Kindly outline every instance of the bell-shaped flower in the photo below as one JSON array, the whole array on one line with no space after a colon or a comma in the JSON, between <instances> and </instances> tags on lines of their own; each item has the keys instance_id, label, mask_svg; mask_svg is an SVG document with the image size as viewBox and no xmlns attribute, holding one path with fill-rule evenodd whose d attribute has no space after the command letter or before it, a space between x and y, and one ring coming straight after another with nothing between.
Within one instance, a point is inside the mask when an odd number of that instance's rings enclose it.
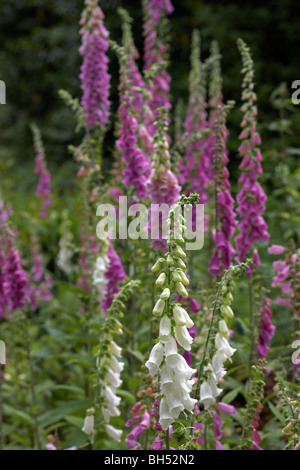
<instances>
[{"instance_id":1,"label":"bell-shaped flower","mask_svg":"<svg viewBox=\"0 0 300 470\"><path fill-rule=\"evenodd\" d=\"M232 349L228 342L226 338L225 338L219 333L218 332L215 338L215 343L216 347L219 352L223 352L227 358L231 358L231 357L234 353L237 350L233 348Z\"/></svg>"},{"instance_id":2,"label":"bell-shaped flower","mask_svg":"<svg viewBox=\"0 0 300 470\"><path fill-rule=\"evenodd\" d=\"M194 326L194 322L192 320L189 315L183 307L181 307L182 312L185 318L186 322L185 326L189 329L193 327Z\"/></svg>"},{"instance_id":3,"label":"bell-shaped flower","mask_svg":"<svg viewBox=\"0 0 300 470\"><path fill-rule=\"evenodd\" d=\"M224 362L225 362L227 358L224 353L217 351L214 355L212 359L212 368L218 382L226 373L226 371L224 367Z\"/></svg>"},{"instance_id":4,"label":"bell-shaped flower","mask_svg":"<svg viewBox=\"0 0 300 470\"><path fill-rule=\"evenodd\" d=\"M167 363L164 363L161 369L161 388L163 392L165 395L167 394L169 389L174 385L174 375L173 370L169 367Z\"/></svg>"},{"instance_id":5,"label":"bell-shaped flower","mask_svg":"<svg viewBox=\"0 0 300 470\"><path fill-rule=\"evenodd\" d=\"M164 397L163 397L160 402L159 413L160 416L159 423L164 431L165 431L170 428L169 427L174 421L174 419L170 412L168 403L166 398Z\"/></svg>"},{"instance_id":6,"label":"bell-shaped flower","mask_svg":"<svg viewBox=\"0 0 300 470\"><path fill-rule=\"evenodd\" d=\"M116 389L117 388L122 384L122 380L120 378L120 374L115 372L110 369L109 368L107 375L106 374L106 379L110 386Z\"/></svg>"},{"instance_id":7,"label":"bell-shaped flower","mask_svg":"<svg viewBox=\"0 0 300 470\"><path fill-rule=\"evenodd\" d=\"M190 351L191 349L191 345L193 341L193 339L190 335L186 327L184 326L178 326L176 325L174 329L175 337L177 341L185 350Z\"/></svg>"},{"instance_id":8,"label":"bell-shaped flower","mask_svg":"<svg viewBox=\"0 0 300 470\"><path fill-rule=\"evenodd\" d=\"M171 332L171 321L167 315L164 315L161 319L160 323L159 336L160 341L163 343L167 342L169 340Z\"/></svg>"},{"instance_id":9,"label":"bell-shaped flower","mask_svg":"<svg viewBox=\"0 0 300 470\"><path fill-rule=\"evenodd\" d=\"M85 434L89 435L93 433L94 429L94 416L92 413L91 415L87 415L85 418L83 428L82 426L82 430Z\"/></svg>"},{"instance_id":10,"label":"bell-shaped flower","mask_svg":"<svg viewBox=\"0 0 300 470\"><path fill-rule=\"evenodd\" d=\"M175 305L173 308L173 314L176 325L181 326L186 326L186 318L184 314L183 310L180 305Z\"/></svg>"},{"instance_id":11,"label":"bell-shaped flower","mask_svg":"<svg viewBox=\"0 0 300 470\"><path fill-rule=\"evenodd\" d=\"M213 394L212 390L208 382L206 381L205 381L201 384L200 391L200 400L203 404L205 409L207 409L215 402L215 398Z\"/></svg>"},{"instance_id":12,"label":"bell-shaped flower","mask_svg":"<svg viewBox=\"0 0 300 470\"><path fill-rule=\"evenodd\" d=\"M107 423L109 422L111 417L120 416L120 411L117 407L110 403L108 403L106 407L102 407L101 409L105 420Z\"/></svg>"},{"instance_id":13,"label":"bell-shaped flower","mask_svg":"<svg viewBox=\"0 0 300 470\"><path fill-rule=\"evenodd\" d=\"M112 340L109 345L109 350L118 357L121 357L122 352L122 348L120 347Z\"/></svg>"},{"instance_id":14,"label":"bell-shaped flower","mask_svg":"<svg viewBox=\"0 0 300 470\"><path fill-rule=\"evenodd\" d=\"M152 349L149 359L146 363L146 366L149 370L150 375L155 376L157 373L159 369L161 363L163 359L164 349L162 342L158 342Z\"/></svg>"},{"instance_id":15,"label":"bell-shaped flower","mask_svg":"<svg viewBox=\"0 0 300 470\"><path fill-rule=\"evenodd\" d=\"M124 368L124 364L123 362L119 362L116 358L116 357L112 355L109 359L110 361L110 367L113 372L118 373L120 374L123 370Z\"/></svg>"},{"instance_id":16,"label":"bell-shaped flower","mask_svg":"<svg viewBox=\"0 0 300 470\"><path fill-rule=\"evenodd\" d=\"M122 441L121 440L122 432L122 430L119 430L108 424L106 424L105 427L107 434L111 437L118 442Z\"/></svg>"},{"instance_id":17,"label":"bell-shaped flower","mask_svg":"<svg viewBox=\"0 0 300 470\"><path fill-rule=\"evenodd\" d=\"M191 378L193 374L197 373L197 369L193 369L189 367L186 361L180 354L174 370L176 377L179 381L184 380L182 379L187 380Z\"/></svg>"},{"instance_id":18,"label":"bell-shaped flower","mask_svg":"<svg viewBox=\"0 0 300 470\"><path fill-rule=\"evenodd\" d=\"M168 402L169 408L170 413L174 419L177 419L180 413L180 412L184 410L184 406L181 401L180 396L177 389L175 387L173 383L169 388L167 393L165 394Z\"/></svg>"},{"instance_id":19,"label":"bell-shaped flower","mask_svg":"<svg viewBox=\"0 0 300 470\"><path fill-rule=\"evenodd\" d=\"M180 357L182 357L178 354L177 349L177 345L175 340L173 336L171 336L168 342L165 343L165 349L166 363L167 363L169 367L174 368L178 362Z\"/></svg>"},{"instance_id":20,"label":"bell-shaped flower","mask_svg":"<svg viewBox=\"0 0 300 470\"><path fill-rule=\"evenodd\" d=\"M103 389L101 394L107 399L108 403L112 404L114 406L119 406L121 399L121 398L116 396L113 390L109 386L105 386L105 388Z\"/></svg>"}]
</instances>

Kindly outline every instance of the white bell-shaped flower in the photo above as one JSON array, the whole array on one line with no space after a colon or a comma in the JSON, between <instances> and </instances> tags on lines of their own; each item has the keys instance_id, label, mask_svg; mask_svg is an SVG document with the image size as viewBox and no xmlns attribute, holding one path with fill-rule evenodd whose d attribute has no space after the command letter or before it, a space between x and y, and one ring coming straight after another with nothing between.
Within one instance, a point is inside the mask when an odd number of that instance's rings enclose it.
<instances>
[{"instance_id":1,"label":"white bell-shaped flower","mask_svg":"<svg viewBox=\"0 0 300 470\"><path fill-rule=\"evenodd\" d=\"M165 431L170 428L169 427L174 421L174 419L170 412L168 403L166 398L164 397L163 397L160 402L159 413L160 418L159 422L163 430Z\"/></svg>"},{"instance_id":2,"label":"white bell-shaped flower","mask_svg":"<svg viewBox=\"0 0 300 470\"><path fill-rule=\"evenodd\" d=\"M223 352L217 351L214 355L212 359L212 368L218 382L226 373L226 371L224 367L224 362L225 362L227 358Z\"/></svg>"},{"instance_id":3,"label":"white bell-shaped flower","mask_svg":"<svg viewBox=\"0 0 300 470\"><path fill-rule=\"evenodd\" d=\"M212 390L208 382L204 381L201 385L200 390L200 400L203 404L205 409L207 409L215 402L215 398L212 392Z\"/></svg>"},{"instance_id":4,"label":"white bell-shaped flower","mask_svg":"<svg viewBox=\"0 0 300 470\"><path fill-rule=\"evenodd\" d=\"M149 370L150 375L154 376L158 373L160 365L163 359L164 349L164 345L160 342L158 342L152 349L149 359L146 363L146 366Z\"/></svg>"},{"instance_id":5,"label":"white bell-shaped flower","mask_svg":"<svg viewBox=\"0 0 300 470\"><path fill-rule=\"evenodd\" d=\"M109 350L118 357L121 357L122 352L122 348L119 346L112 340L109 345Z\"/></svg>"},{"instance_id":6,"label":"white bell-shaped flower","mask_svg":"<svg viewBox=\"0 0 300 470\"><path fill-rule=\"evenodd\" d=\"M82 430L85 434L89 435L93 433L94 427L94 416L92 413L91 415L87 415L85 418L84 423Z\"/></svg>"},{"instance_id":7,"label":"white bell-shaped flower","mask_svg":"<svg viewBox=\"0 0 300 470\"><path fill-rule=\"evenodd\" d=\"M166 364L168 363L164 363L161 369L161 388L162 390L165 395L167 394L169 389L174 385L174 375L173 370Z\"/></svg>"},{"instance_id":8,"label":"white bell-shaped flower","mask_svg":"<svg viewBox=\"0 0 300 470\"><path fill-rule=\"evenodd\" d=\"M106 374L106 379L110 386L116 389L117 388L122 384L122 380L120 378L120 374L115 372L110 369L109 368L107 375Z\"/></svg>"},{"instance_id":9,"label":"white bell-shaped flower","mask_svg":"<svg viewBox=\"0 0 300 470\"><path fill-rule=\"evenodd\" d=\"M223 352L228 359L233 355L236 350L237 349L231 348L231 347L228 342L226 338L225 338L219 333L218 332L215 338L215 344L218 351Z\"/></svg>"},{"instance_id":10,"label":"white bell-shaped flower","mask_svg":"<svg viewBox=\"0 0 300 470\"><path fill-rule=\"evenodd\" d=\"M116 358L116 357L112 355L109 359L110 361L110 366L111 370L115 372L115 373L119 373L119 374L123 371L124 367L124 363L123 362L119 362Z\"/></svg>"},{"instance_id":11,"label":"white bell-shaped flower","mask_svg":"<svg viewBox=\"0 0 300 470\"><path fill-rule=\"evenodd\" d=\"M183 310L179 305L175 305L173 308L173 314L176 325L181 326L186 326L186 318L183 312Z\"/></svg>"},{"instance_id":12,"label":"white bell-shaped flower","mask_svg":"<svg viewBox=\"0 0 300 470\"><path fill-rule=\"evenodd\" d=\"M106 424L105 427L107 434L111 437L118 442L122 441L121 440L122 432L122 430L119 430L108 424Z\"/></svg>"},{"instance_id":13,"label":"white bell-shaped flower","mask_svg":"<svg viewBox=\"0 0 300 470\"><path fill-rule=\"evenodd\" d=\"M159 335L160 341L164 343L168 341L170 337L171 331L171 321L167 315L164 315L161 319L160 324Z\"/></svg>"},{"instance_id":14,"label":"white bell-shaped flower","mask_svg":"<svg viewBox=\"0 0 300 470\"><path fill-rule=\"evenodd\" d=\"M178 354L177 349L177 345L175 340L173 336L171 336L168 342L165 343L165 351L166 361L169 367L174 368L178 362L180 357L182 357Z\"/></svg>"},{"instance_id":15,"label":"white bell-shaped flower","mask_svg":"<svg viewBox=\"0 0 300 470\"><path fill-rule=\"evenodd\" d=\"M175 387L173 383L172 385L169 386L168 391L165 395L167 399L170 413L174 419L177 419L180 413L180 412L184 410L184 406L181 401L180 395L178 391Z\"/></svg>"},{"instance_id":16,"label":"white bell-shaped flower","mask_svg":"<svg viewBox=\"0 0 300 470\"><path fill-rule=\"evenodd\" d=\"M182 312L185 318L186 322L185 326L188 328L192 328L194 324L194 323L187 312L182 306L181 308Z\"/></svg>"},{"instance_id":17,"label":"white bell-shaped flower","mask_svg":"<svg viewBox=\"0 0 300 470\"><path fill-rule=\"evenodd\" d=\"M184 379L186 380L191 378L193 374L197 373L197 369L193 369L189 367L186 361L183 357L179 355L179 359L178 360L175 368L174 371L178 380L180 381L180 380Z\"/></svg>"},{"instance_id":18,"label":"white bell-shaped flower","mask_svg":"<svg viewBox=\"0 0 300 470\"><path fill-rule=\"evenodd\" d=\"M184 406L185 409L190 412L193 412L195 406L197 402L197 400L190 397L190 395L184 395L186 396L182 397L182 402Z\"/></svg>"},{"instance_id":19,"label":"white bell-shaped flower","mask_svg":"<svg viewBox=\"0 0 300 470\"><path fill-rule=\"evenodd\" d=\"M190 335L186 327L187 326L178 326L176 325L174 329L175 337L177 341L186 351L190 351L191 349L191 345L193 341L193 339Z\"/></svg>"},{"instance_id":20,"label":"white bell-shaped flower","mask_svg":"<svg viewBox=\"0 0 300 470\"><path fill-rule=\"evenodd\" d=\"M110 386L106 386L105 387L102 391L102 395L107 399L108 403L112 404L114 406L118 407L120 403L121 399L119 396L118 398Z\"/></svg>"},{"instance_id":21,"label":"white bell-shaped flower","mask_svg":"<svg viewBox=\"0 0 300 470\"><path fill-rule=\"evenodd\" d=\"M110 403L108 403L106 407L101 407L104 418L106 422L109 422L111 417L120 416L120 410L115 406Z\"/></svg>"}]
</instances>

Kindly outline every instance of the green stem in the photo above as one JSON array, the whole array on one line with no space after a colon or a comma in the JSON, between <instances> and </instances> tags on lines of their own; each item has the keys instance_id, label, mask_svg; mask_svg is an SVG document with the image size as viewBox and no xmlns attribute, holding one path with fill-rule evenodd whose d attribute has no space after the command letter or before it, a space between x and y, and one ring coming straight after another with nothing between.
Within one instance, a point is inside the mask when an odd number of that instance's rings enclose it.
<instances>
[{"instance_id":1,"label":"green stem","mask_svg":"<svg viewBox=\"0 0 300 470\"><path fill-rule=\"evenodd\" d=\"M249 285L249 310L250 326L251 342L249 359L248 370L248 386L247 384L248 394L250 391L250 385L251 373L253 358L254 351L255 335L254 328L255 330L255 318L253 308L253 284L252 277L251 279L250 277L248 287Z\"/></svg>"}]
</instances>

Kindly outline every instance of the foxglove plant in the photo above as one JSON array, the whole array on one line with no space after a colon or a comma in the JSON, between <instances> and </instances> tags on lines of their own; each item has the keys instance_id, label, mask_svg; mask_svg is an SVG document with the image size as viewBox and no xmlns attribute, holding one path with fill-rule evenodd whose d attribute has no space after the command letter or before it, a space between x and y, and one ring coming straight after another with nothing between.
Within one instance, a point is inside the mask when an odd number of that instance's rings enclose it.
<instances>
[{"instance_id":1,"label":"foxglove plant","mask_svg":"<svg viewBox=\"0 0 300 470\"><path fill-rule=\"evenodd\" d=\"M160 289L161 293L153 309L153 314L160 318L159 335L158 341L153 347L146 365L151 375L156 376L160 371L160 387L159 424L166 433L166 441L167 451L169 447L169 428L178 417L182 411L192 412L197 401L190 396L194 382L191 377L197 371L189 367L182 355L178 351L178 344L186 351L190 351L193 340L187 329L193 327L193 322L181 304L172 300L172 295L176 290L181 297L188 298L188 293L185 286L190 283L182 268L186 255L179 243L182 238L178 237L178 231L184 224L184 219L177 209L170 209L168 222L170 229L167 241L168 245L168 252L153 265L152 272L160 272L155 285ZM188 199L184 195L176 207L181 208L183 204L197 204L198 195L192 194Z\"/></svg>"},{"instance_id":2,"label":"foxglove plant","mask_svg":"<svg viewBox=\"0 0 300 470\"><path fill-rule=\"evenodd\" d=\"M34 173L40 175L40 177L37 189L36 196L42 199L42 207L40 211L40 217L42 218L46 217L47 208L50 204L50 189L51 177L46 165L45 154L40 132L36 125L31 125L31 127L34 139L34 146L36 154L35 163L36 164L35 168Z\"/></svg>"},{"instance_id":3,"label":"foxglove plant","mask_svg":"<svg viewBox=\"0 0 300 470\"><path fill-rule=\"evenodd\" d=\"M107 55L109 34L103 23L104 15L96 0L85 0L85 7L82 13L80 23L81 27L80 31L82 42L80 49L80 53L83 57L80 77L83 94L81 102L84 112L87 129L91 130L98 126L105 128L108 122L110 111L109 91L110 87L110 76L108 72L108 59Z\"/></svg>"},{"instance_id":4,"label":"foxglove plant","mask_svg":"<svg viewBox=\"0 0 300 470\"><path fill-rule=\"evenodd\" d=\"M144 22L144 73L150 77L147 81L147 88L150 94L149 98L146 102L149 108L150 112L147 117L146 122L146 126L150 135L154 136L155 132L154 122L158 114L159 108L164 107L169 111L172 107L168 97L169 89L170 77L166 70L166 65L168 58L167 45L164 39L164 32L160 29L166 27L166 15L171 14L174 10L170 0L143 0L145 21ZM166 113L165 118L168 124L169 118Z\"/></svg>"},{"instance_id":5,"label":"foxglove plant","mask_svg":"<svg viewBox=\"0 0 300 470\"><path fill-rule=\"evenodd\" d=\"M112 303L107 312L104 323L101 329L99 343L96 353L96 364L97 368L96 381L94 392L94 399L93 406L87 410L87 412L82 430L92 438L94 450L97 445L97 437L99 425L98 421L101 410L105 432L116 441L120 441L122 435L122 431L109 424L111 417L119 416L120 412L118 408L121 398L116 395L117 389L123 383L120 376L125 364L120 361L122 350L114 340L117 335L121 335L123 331L121 321L125 307L125 303L139 285L139 281L129 281L114 297Z\"/></svg>"},{"instance_id":6,"label":"foxglove plant","mask_svg":"<svg viewBox=\"0 0 300 470\"><path fill-rule=\"evenodd\" d=\"M218 110L219 112L216 122L216 144L214 156L214 165L215 171L214 175L215 185L215 227L216 225L215 239L216 249L211 258L210 263L210 273L215 276L219 275L230 266L235 251L232 245L231 240L234 234L237 223L235 219L236 215L234 211L234 200L230 192L229 172L227 166L229 161L226 143L228 132L226 126L226 115L233 103L229 103L224 107L220 106Z\"/></svg>"},{"instance_id":7,"label":"foxglove plant","mask_svg":"<svg viewBox=\"0 0 300 470\"><path fill-rule=\"evenodd\" d=\"M184 153L183 158L179 163L179 183L187 187L190 192L198 192L200 196L200 201L204 204L208 202L207 188L210 178L210 158L209 149L207 146L207 135L203 138L203 131L208 128L206 109L206 88L205 84L206 76L206 71L200 59L200 39L199 32L194 30L192 40L191 65L191 69L189 77L189 100L187 114L184 123L184 132L180 139L180 147L184 147Z\"/></svg>"},{"instance_id":8,"label":"foxglove plant","mask_svg":"<svg viewBox=\"0 0 300 470\"><path fill-rule=\"evenodd\" d=\"M228 341L230 335L227 324L229 320L233 318L234 314L230 306L233 299L232 293L234 285L234 278L239 277L249 266L249 261L238 265L229 267L225 272L219 284L211 318L201 363L198 370L197 393L205 409L209 408L215 403L217 396L223 391L217 386L221 383L226 372L224 365L228 358L230 361L232 356L236 350L231 347ZM213 336L215 341L211 345L211 349L215 354L208 354L209 345L212 341ZM216 322L218 322L218 328L214 327Z\"/></svg>"},{"instance_id":9,"label":"foxglove plant","mask_svg":"<svg viewBox=\"0 0 300 470\"><path fill-rule=\"evenodd\" d=\"M243 83L242 99L243 103L241 110L244 114L241 125L242 131L239 136L241 143L239 147L239 152L243 159L240 165L242 172L238 182L243 186L237 197L238 206L237 211L240 217L240 221L238 227L239 233L236 239L236 246L238 254L238 261L243 261L247 255L253 254L255 244L260 241L268 242L269 236L266 223L263 217L265 207L266 195L258 181L259 176L263 173L262 164L262 156L259 147L261 143L261 139L257 131L257 111L256 102L257 98L254 89L254 67L249 48L242 39L238 39L238 45L242 59L243 66L242 73L244 74ZM256 252L253 257L253 261L254 265L260 265L260 258ZM252 267L249 273L251 275Z\"/></svg>"},{"instance_id":10,"label":"foxglove plant","mask_svg":"<svg viewBox=\"0 0 300 470\"><path fill-rule=\"evenodd\" d=\"M135 106L135 96L133 93L135 83L132 80L132 75L128 69L128 61L131 61L126 54L123 47L119 47L115 43L111 43L119 58L120 66L120 83L119 87L120 103L118 110L118 115L120 124L118 131L119 138L116 142L117 149L121 156L121 161L125 164L122 170L122 182L126 188L133 187L139 199L144 200L147 195L146 184L151 172L151 164L145 153L141 150L138 143L139 129Z\"/></svg>"}]
</instances>

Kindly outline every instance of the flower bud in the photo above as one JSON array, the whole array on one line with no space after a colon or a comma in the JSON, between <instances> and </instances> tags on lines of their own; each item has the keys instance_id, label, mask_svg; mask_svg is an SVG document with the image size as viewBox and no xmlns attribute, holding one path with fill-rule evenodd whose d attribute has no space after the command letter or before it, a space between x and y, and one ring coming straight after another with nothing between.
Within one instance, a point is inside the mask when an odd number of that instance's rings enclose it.
<instances>
[{"instance_id":1,"label":"flower bud","mask_svg":"<svg viewBox=\"0 0 300 470\"><path fill-rule=\"evenodd\" d=\"M186 253L184 252L180 246L176 245L174 249L174 253L179 256L179 257L184 258L186 257Z\"/></svg>"},{"instance_id":2,"label":"flower bud","mask_svg":"<svg viewBox=\"0 0 300 470\"><path fill-rule=\"evenodd\" d=\"M161 287L165 284L166 280L166 272L165 274L164 272L160 274L156 281L156 285L159 287Z\"/></svg>"},{"instance_id":3,"label":"flower bud","mask_svg":"<svg viewBox=\"0 0 300 470\"><path fill-rule=\"evenodd\" d=\"M172 277L175 282L181 282L182 279L181 276L180 272L176 270L175 270L173 271L172 272Z\"/></svg>"},{"instance_id":4,"label":"flower bud","mask_svg":"<svg viewBox=\"0 0 300 470\"><path fill-rule=\"evenodd\" d=\"M183 298L188 298L188 293L187 291L181 282L176 282L176 288L180 296L185 297Z\"/></svg>"},{"instance_id":5,"label":"flower bud","mask_svg":"<svg viewBox=\"0 0 300 470\"><path fill-rule=\"evenodd\" d=\"M165 305L165 301L161 299L159 299L156 303L154 307L152 312L154 316L159 316L163 313Z\"/></svg>"},{"instance_id":6,"label":"flower bud","mask_svg":"<svg viewBox=\"0 0 300 470\"><path fill-rule=\"evenodd\" d=\"M171 332L171 322L167 315L164 315L161 319L160 323L159 336L161 342L167 342L169 339Z\"/></svg>"},{"instance_id":7,"label":"flower bud","mask_svg":"<svg viewBox=\"0 0 300 470\"><path fill-rule=\"evenodd\" d=\"M163 267L165 263L165 259L163 258L159 258L156 262L152 267L151 270L152 272L156 272L157 271Z\"/></svg>"},{"instance_id":8,"label":"flower bud","mask_svg":"<svg viewBox=\"0 0 300 470\"><path fill-rule=\"evenodd\" d=\"M185 286L189 285L190 281L189 280L184 272L180 272L181 277L181 281Z\"/></svg>"},{"instance_id":9,"label":"flower bud","mask_svg":"<svg viewBox=\"0 0 300 470\"><path fill-rule=\"evenodd\" d=\"M169 298L171 294L171 292L169 288L165 288L161 294L160 297L160 299L165 300L169 299Z\"/></svg>"},{"instance_id":10,"label":"flower bud","mask_svg":"<svg viewBox=\"0 0 300 470\"><path fill-rule=\"evenodd\" d=\"M193 320L191 319L189 315L183 307L181 307L181 309L184 315L186 321L186 325L184 325L188 328L192 328L194 324Z\"/></svg>"},{"instance_id":11,"label":"flower bud","mask_svg":"<svg viewBox=\"0 0 300 470\"><path fill-rule=\"evenodd\" d=\"M182 309L179 305L175 305L173 308L173 314L175 322L178 326L186 326L186 319Z\"/></svg>"},{"instance_id":12,"label":"flower bud","mask_svg":"<svg viewBox=\"0 0 300 470\"><path fill-rule=\"evenodd\" d=\"M181 258L177 258L177 260L176 260L178 265L180 268L185 270L186 269L186 265L182 259Z\"/></svg>"},{"instance_id":13,"label":"flower bud","mask_svg":"<svg viewBox=\"0 0 300 470\"><path fill-rule=\"evenodd\" d=\"M229 337L229 333L227 325L225 321L226 320L220 320L219 323L219 331L222 336L226 338L228 338Z\"/></svg>"},{"instance_id":14,"label":"flower bud","mask_svg":"<svg viewBox=\"0 0 300 470\"><path fill-rule=\"evenodd\" d=\"M286 426L285 427L282 431L283 434L286 435L292 435L294 431L294 424L295 423L291 422Z\"/></svg>"},{"instance_id":15,"label":"flower bud","mask_svg":"<svg viewBox=\"0 0 300 470\"><path fill-rule=\"evenodd\" d=\"M166 259L168 266L170 266L174 264L174 260L171 254L168 254Z\"/></svg>"}]
</instances>

